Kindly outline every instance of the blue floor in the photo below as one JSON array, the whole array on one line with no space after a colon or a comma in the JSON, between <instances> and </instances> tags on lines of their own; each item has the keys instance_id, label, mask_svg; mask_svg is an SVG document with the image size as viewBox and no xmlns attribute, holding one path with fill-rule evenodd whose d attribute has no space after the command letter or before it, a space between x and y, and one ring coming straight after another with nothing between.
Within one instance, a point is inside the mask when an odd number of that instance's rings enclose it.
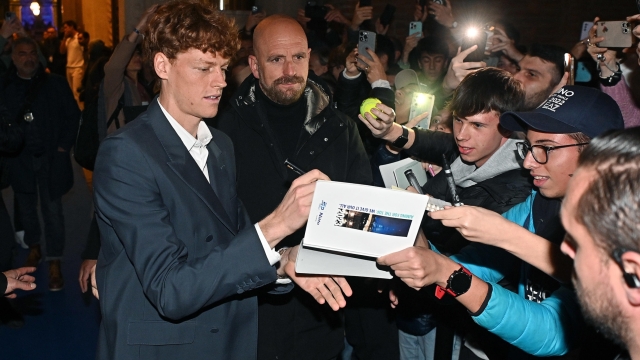
<instances>
[{"instance_id":1,"label":"blue floor","mask_svg":"<svg viewBox=\"0 0 640 360\"><path fill-rule=\"evenodd\" d=\"M100 317L98 301L94 298L81 293L78 281L78 277L81 260L80 255L84 247L91 217L91 197L80 168L74 163L75 184L72 190L63 197L66 231L66 245L62 268L65 281L65 286L63 290L55 292L48 291L48 263L42 262L35 273L37 288L30 292L20 292L13 303L25 316L25 327L18 329L13 329L0 325L0 359L22 360L41 359L52 359L77 360L94 359L95 355ZM13 261L16 267L22 266L29 251L19 248ZM1 192L10 213L13 214L13 193L8 189Z\"/></svg>"}]
</instances>

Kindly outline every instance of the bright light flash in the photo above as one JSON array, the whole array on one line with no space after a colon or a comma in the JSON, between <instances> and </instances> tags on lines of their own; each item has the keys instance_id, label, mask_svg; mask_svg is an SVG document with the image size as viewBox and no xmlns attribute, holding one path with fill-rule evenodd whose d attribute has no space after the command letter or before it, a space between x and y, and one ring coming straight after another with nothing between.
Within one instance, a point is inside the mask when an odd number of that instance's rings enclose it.
<instances>
[{"instance_id":1,"label":"bright light flash","mask_svg":"<svg viewBox=\"0 0 640 360\"><path fill-rule=\"evenodd\" d=\"M40 14L40 6L38 2L34 1L30 4L30 8L34 16L39 16Z\"/></svg>"},{"instance_id":2,"label":"bright light flash","mask_svg":"<svg viewBox=\"0 0 640 360\"><path fill-rule=\"evenodd\" d=\"M416 93L415 101L417 105L422 105L426 103L428 99L428 98L427 94L422 93L418 93L417 95Z\"/></svg>"},{"instance_id":3,"label":"bright light flash","mask_svg":"<svg viewBox=\"0 0 640 360\"><path fill-rule=\"evenodd\" d=\"M466 30L465 35L468 37L472 38L476 37L479 33L479 29L475 27L470 27Z\"/></svg>"}]
</instances>

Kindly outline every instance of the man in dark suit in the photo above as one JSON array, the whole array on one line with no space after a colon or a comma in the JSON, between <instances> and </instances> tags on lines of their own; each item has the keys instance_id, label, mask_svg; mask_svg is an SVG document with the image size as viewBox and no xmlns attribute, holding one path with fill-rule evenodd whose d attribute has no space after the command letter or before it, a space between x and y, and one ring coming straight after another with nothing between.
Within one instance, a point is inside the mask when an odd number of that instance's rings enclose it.
<instances>
[{"instance_id":1,"label":"man in dark suit","mask_svg":"<svg viewBox=\"0 0 640 360\"><path fill-rule=\"evenodd\" d=\"M274 211L256 224L251 224L235 190L235 162L230 138L218 131L208 128L201 119L216 116L222 90L225 86L224 72L238 45L237 33L230 21L212 7L193 0L171 2L159 7L150 18L143 46L146 57L152 61L161 84L160 94L139 118L101 143L94 174L95 206L102 244L93 283L100 295L102 314L97 359L251 359L256 357L257 329L257 300L250 291L288 275L320 302L327 302L335 311L346 304L342 292L350 296L351 290L343 278L321 277L294 277L296 247L278 253L272 250L279 241L302 226L308 216L316 180L329 178L316 169L294 181L286 196ZM286 292L291 285L274 287L274 292Z\"/></svg>"}]
</instances>

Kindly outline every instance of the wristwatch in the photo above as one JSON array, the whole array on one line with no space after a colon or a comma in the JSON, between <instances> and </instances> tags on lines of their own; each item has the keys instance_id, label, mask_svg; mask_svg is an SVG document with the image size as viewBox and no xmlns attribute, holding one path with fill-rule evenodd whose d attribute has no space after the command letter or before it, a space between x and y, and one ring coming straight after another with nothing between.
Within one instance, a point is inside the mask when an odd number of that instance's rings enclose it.
<instances>
[{"instance_id":1,"label":"wristwatch","mask_svg":"<svg viewBox=\"0 0 640 360\"><path fill-rule=\"evenodd\" d=\"M392 146L396 148L402 149L404 146L408 141L408 129L403 125L401 125L402 129L402 133L396 140L391 143Z\"/></svg>"},{"instance_id":2,"label":"wristwatch","mask_svg":"<svg viewBox=\"0 0 640 360\"><path fill-rule=\"evenodd\" d=\"M447 293L454 297L461 295L467 292L471 286L472 276L468 269L461 265L460 268L452 273L447 281L447 285L445 289L438 285L436 288L435 296L440 299Z\"/></svg>"}]
</instances>

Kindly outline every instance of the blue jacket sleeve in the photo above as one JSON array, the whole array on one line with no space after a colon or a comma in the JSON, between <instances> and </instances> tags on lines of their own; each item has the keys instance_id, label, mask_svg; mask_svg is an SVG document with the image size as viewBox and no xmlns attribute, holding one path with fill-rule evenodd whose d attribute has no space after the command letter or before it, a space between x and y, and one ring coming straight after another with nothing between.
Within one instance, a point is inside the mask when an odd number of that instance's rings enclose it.
<instances>
[{"instance_id":1,"label":"blue jacket sleeve","mask_svg":"<svg viewBox=\"0 0 640 360\"><path fill-rule=\"evenodd\" d=\"M475 322L482 326L503 339L526 352L535 356L557 356L566 354L579 337L582 322L579 308L573 291L565 287L561 287L550 296L540 303L527 300L519 295L507 290L493 283L493 291L484 311L473 318Z\"/></svg>"}]
</instances>

